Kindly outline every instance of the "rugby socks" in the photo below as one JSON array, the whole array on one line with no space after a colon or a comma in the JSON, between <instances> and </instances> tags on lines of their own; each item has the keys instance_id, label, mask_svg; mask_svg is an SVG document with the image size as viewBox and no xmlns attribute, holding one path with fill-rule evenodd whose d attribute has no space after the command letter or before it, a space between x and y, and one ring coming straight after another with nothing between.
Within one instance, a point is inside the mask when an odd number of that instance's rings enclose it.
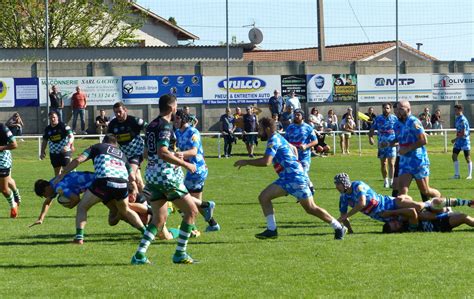
<instances>
[{"instance_id":1,"label":"rugby socks","mask_svg":"<svg viewBox=\"0 0 474 299\"><path fill-rule=\"evenodd\" d=\"M178 242L175 253L175 256L183 256L186 254L187 244L190 237L192 230L196 227L192 224L189 224L184 221L181 222L180 228L179 235L177 240Z\"/></svg>"},{"instance_id":2,"label":"rugby socks","mask_svg":"<svg viewBox=\"0 0 474 299\"><path fill-rule=\"evenodd\" d=\"M146 252L149 246L154 239L158 232L157 228L154 224L150 224L144 233L143 236L136 253L135 254L135 258L140 259L144 259L145 257Z\"/></svg>"},{"instance_id":3,"label":"rugby socks","mask_svg":"<svg viewBox=\"0 0 474 299\"><path fill-rule=\"evenodd\" d=\"M455 176L459 176L460 174L459 165L459 161L455 161L453 162L454 164Z\"/></svg>"},{"instance_id":4,"label":"rugby socks","mask_svg":"<svg viewBox=\"0 0 474 299\"><path fill-rule=\"evenodd\" d=\"M14 202L14 197L13 192L10 192L9 196L5 197L7 201L10 206L10 208L14 208L16 205L15 200Z\"/></svg>"},{"instance_id":5,"label":"rugby socks","mask_svg":"<svg viewBox=\"0 0 474 299\"><path fill-rule=\"evenodd\" d=\"M84 229L78 228L76 228L76 234L74 239L77 240L84 240Z\"/></svg>"},{"instance_id":6,"label":"rugby socks","mask_svg":"<svg viewBox=\"0 0 474 299\"><path fill-rule=\"evenodd\" d=\"M397 197L399 193L399 191L397 190L392 190L392 197Z\"/></svg>"},{"instance_id":7,"label":"rugby socks","mask_svg":"<svg viewBox=\"0 0 474 299\"><path fill-rule=\"evenodd\" d=\"M21 201L21 196L19 192L19 189L14 189L16 190L11 190L13 191L13 195L15 200L15 202L20 203Z\"/></svg>"},{"instance_id":8,"label":"rugby socks","mask_svg":"<svg viewBox=\"0 0 474 299\"><path fill-rule=\"evenodd\" d=\"M472 204L472 200L465 200L458 198L456 198L454 203L453 206L471 206Z\"/></svg>"},{"instance_id":9,"label":"rugby socks","mask_svg":"<svg viewBox=\"0 0 474 299\"><path fill-rule=\"evenodd\" d=\"M421 192L420 190L420 195L423 202L426 202L430 200L430 198L426 195L422 193Z\"/></svg>"},{"instance_id":10,"label":"rugby socks","mask_svg":"<svg viewBox=\"0 0 474 299\"><path fill-rule=\"evenodd\" d=\"M202 201L201 206L200 204L200 208L204 208L202 209L207 208L209 207L209 202L205 201Z\"/></svg>"},{"instance_id":11,"label":"rugby socks","mask_svg":"<svg viewBox=\"0 0 474 299\"><path fill-rule=\"evenodd\" d=\"M342 227L341 223L334 218L333 218L330 223L331 227L336 230L337 229L342 229Z\"/></svg>"},{"instance_id":12,"label":"rugby socks","mask_svg":"<svg viewBox=\"0 0 474 299\"><path fill-rule=\"evenodd\" d=\"M266 216L267 226L268 229L272 231L275 231L277 228L276 223L275 216L274 214L270 214Z\"/></svg>"},{"instance_id":13,"label":"rugby socks","mask_svg":"<svg viewBox=\"0 0 474 299\"><path fill-rule=\"evenodd\" d=\"M467 165L468 167L468 177L472 177L472 161L470 163L469 161Z\"/></svg>"},{"instance_id":14,"label":"rugby socks","mask_svg":"<svg viewBox=\"0 0 474 299\"><path fill-rule=\"evenodd\" d=\"M217 223L213 217L208 221L208 223L210 226L214 226L218 224Z\"/></svg>"}]
</instances>

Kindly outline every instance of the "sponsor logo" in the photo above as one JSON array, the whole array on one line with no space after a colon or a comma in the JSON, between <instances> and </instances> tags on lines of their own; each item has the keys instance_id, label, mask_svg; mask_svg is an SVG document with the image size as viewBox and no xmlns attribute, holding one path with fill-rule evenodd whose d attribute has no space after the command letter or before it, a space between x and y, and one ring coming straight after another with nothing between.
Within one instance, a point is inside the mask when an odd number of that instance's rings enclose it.
<instances>
[{"instance_id":1,"label":"sponsor logo","mask_svg":"<svg viewBox=\"0 0 474 299\"><path fill-rule=\"evenodd\" d=\"M456 84L474 84L474 78L451 78L448 76L444 76L437 82L439 83L435 83L434 86L436 88L444 88L449 87Z\"/></svg>"},{"instance_id":2,"label":"sponsor logo","mask_svg":"<svg viewBox=\"0 0 474 299\"><path fill-rule=\"evenodd\" d=\"M125 80L123 83L123 93L126 94L154 94L158 93L159 90L158 86L158 82L155 80L136 80L138 81L130 80Z\"/></svg>"},{"instance_id":3,"label":"sponsor logo","mask_svg":"<svg viewBox=\"0 0 474 299\"><path fill-rule=\"evenodd\" d=\"M233 93L243 93L258 92L266 87L266 82L260 79L252 77L233 77L229 79L229 91ZM218 82L218 88L224 91L228 90L227 89L227 80L225 79Z\"/></svg>"},{"instance_id":4,"label":"sponsor logo","mask_svg":"<svg viewBox=\"0 0 474 299\"><path fill-rule=\"evenodd\" d=\"M379 77L374 80L375 86L381 87L384 86L395 86L396 82L396 78L383 78ZM415 79L411 78L399 78L398 80L399 84L397 85L402 86L406 86L411 85L415 83Z\"/></svg>"},{"instance_id":5,"label":"sponsor logo","mask_svg":"<svg viewBox=\"0 0 474 299\"><path fill-rule=\"evenodd\" d=\"M315 83L316 88L321 89L324 87L325 81L324 77L320 76L316 76L314 80L314 85Z\"/></svg>"},{"instance_id":6,"label":"sponsor logo","mask_svg":"<svg viewBox=\"0 0 474 299\"><path fill-rule=\"evenodd\" d=\"M1 100L5 97L7 93L9 88L5 82L4 81L0 81L0 100Z\"/></svg>"}]
</instances>

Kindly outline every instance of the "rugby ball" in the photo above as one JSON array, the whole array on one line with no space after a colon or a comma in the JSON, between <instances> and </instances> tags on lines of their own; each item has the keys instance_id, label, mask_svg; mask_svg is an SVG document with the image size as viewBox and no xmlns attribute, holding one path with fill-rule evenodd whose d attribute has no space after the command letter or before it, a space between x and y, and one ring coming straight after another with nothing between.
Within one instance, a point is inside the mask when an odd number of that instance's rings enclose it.
<instances>
[{"instance_id":1,"label":"rugby ball","mask_svg":"<svg viewBox=\"0 0 474 299\"><path fill-rule=\"evenodd\" d=\"M60 195L60 197L59 195L57 199L58 203L59 203L63 205L70 203L70 198L67 197L63 195Z\"/></svg>"}]
</instances>

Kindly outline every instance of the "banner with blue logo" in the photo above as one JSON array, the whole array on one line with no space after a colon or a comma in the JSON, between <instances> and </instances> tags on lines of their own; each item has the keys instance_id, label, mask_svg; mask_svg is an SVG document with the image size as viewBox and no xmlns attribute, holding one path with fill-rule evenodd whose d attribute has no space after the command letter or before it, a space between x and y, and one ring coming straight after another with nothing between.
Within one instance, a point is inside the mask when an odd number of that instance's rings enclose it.
<instances>
[{"instance_id":1,"label":"banner with blue logo","mask_svg":"<svg viewBox=\"0 0 474 299\"><path fill-rule=\"evenodd\" d=\"M379 74L377 75L358 75L358 102L396 102L396 76L393 74ZM431 82L431 74L399 74L398 82L399 94L399 100L418 101L428 101L433 100Z\"/></svg>"},{"instance_id":2,"label":"banner with blue logo","mask_svg":"<svg viewBox=\"0 0 474 299\"><path fill-rule=\"evenodd\" d=\"M166 94L174 94L178 99L179 104L191 104L202 103L203 88L202 87L202 76L198 75L171 75L169 76L126 76L122 77L122 99L127 104L158 104L159 97Z\"/></svg>"},{"instance_id":3,"label":"banner with blue logo","mask_svg":"<svg viewBox=\"0 0 474 299\"><path fill-rule=\"evenodd\" d=\"M241 76L229 77L229 101L231 105L240 104L254 104L258 103L267 104L275 89L281 90L281 77L278 75L270 75L268 76ZM203 103L207 105L220 104L227 104L227 81L225 76L205 76L203 79Z\"/></svg>"},{"instance_id":4,"label":"banner with blue logo","mask_svg":"<svg viewBox=\"0 0 474 299\"><path fill-rule=\"evenodd\" d=\"M333 100L332 96L333 92L332 74L313 74L311 75L307 75L306 82L307 80L307 98L308 102L332 102Z\"/></svg>"},{"instance_id":5,"label":"banner with blue logo","mask_svg":"<svg viewBox=\"0 0 474 299\"><path fill-rule=\"evenodd\" d=\"M299 99L300 103L307 102L307 90L306 75L281 75L281 95L285 98L290 97L291 92L294 92L296 97Z\"/></svg>"},{"instance_id":6,"label":"banner with blue logo","mask_svg":"<svg viewBox=\"0 0 474 299\"><path fill-rule=\"evenodd\" d=\"M433 100L441 101L452 100L474 100L474 74L470 73L466 73L462 74L433 74L431 78L432 82Z\"/></svg>"},{"instance_id":7,"label":"banner with blue logo","mask_svg":"<svg viewBox=\"0 0 474 299\"><path fill-rule=\"evenodd\" d=\"M31 106L35 107L39 106L39 78L14 78L15 93L15 107L26 107Z\"/></svg>"}]
</instances>

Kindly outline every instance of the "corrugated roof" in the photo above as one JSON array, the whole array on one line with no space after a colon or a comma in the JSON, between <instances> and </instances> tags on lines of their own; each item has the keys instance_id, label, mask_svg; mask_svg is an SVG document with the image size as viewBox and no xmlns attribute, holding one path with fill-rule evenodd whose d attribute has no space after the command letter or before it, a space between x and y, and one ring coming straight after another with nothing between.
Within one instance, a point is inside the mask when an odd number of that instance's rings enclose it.
<instances>
[{"instance_id":1,"label":"corrugated roof","mask_svg":"<svg viewBox=\"0 0 474 299\"><path fill-rule=\"evenodd\" d=\"M360 61L390 49L396 47L396 41L383 41L381 42L347 44L328 46L325 49L326 61ZM312 48L276 50L260 50L256 49L244 52L243 59L249 61L318 61L318 47ZM436 61L439 60L402 42L400 42L400 47L426 60Z\"/></svg>"}]
</instances>

